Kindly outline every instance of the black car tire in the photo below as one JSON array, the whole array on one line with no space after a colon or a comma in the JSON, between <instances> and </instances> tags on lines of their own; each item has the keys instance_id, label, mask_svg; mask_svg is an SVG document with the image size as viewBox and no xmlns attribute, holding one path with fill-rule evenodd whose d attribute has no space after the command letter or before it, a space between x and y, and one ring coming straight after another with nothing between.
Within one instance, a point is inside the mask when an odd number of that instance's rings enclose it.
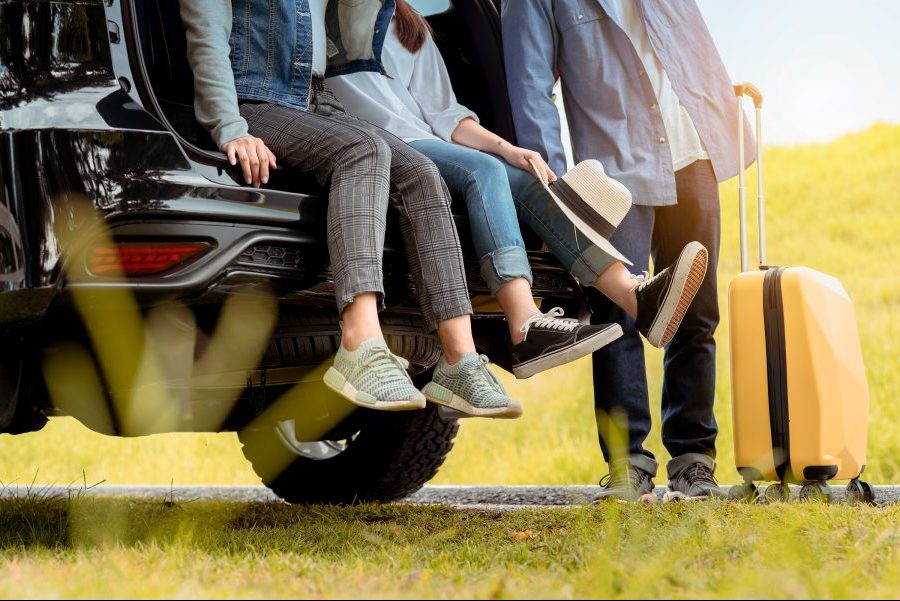
<instances>
[{"instance_id":1,"label":"black car tire","mask_svg":"<svg viewBox=\"0 0 900 601\"><path fill-rule=\"evenodd\" d=\"M0 338L0 432L5 432L7 427L11 424L15 416L18 405L22 383L22 358L16 351L17 341L5 336Z\"/></svg>"},{"instance_id":2,"label":"black car tire","mask_svg":"<svg viewBox=\"0 0 900 601\"><path fill-rule=\"evenodd\" d=\"M315 365L336 352L340 343L340 329L334 312L330 310L322 312L308 311L283 313L275 328L268 348L262 364L268 367ZM395 314L383 314L381 320L386 339L392 351L410 361L410 374L418 375L436 364L440 356L440 348L435 337L425 334L421 318L415 315Z\"/></svg>"},{"instance_id":3,"label":"black car tire","mask_svg":"<svg viewBox=\"0 0 900 601\"><path fill-rule=\"evenodd\" d=\"M459 427L457 421L442 418L434 406L429 405L426 409L395 413L359 410L350 417L359 425L357 431L345 440L346 447L330 458L310 459L294 452L295 459L279 474L265 483L277 496L291 503L353 504L363 502L389 502L405 497L419 489L436 474L451 449ZM290 448L273 429L271 434L263 437L239 433L245 456L259 474L261 465L272 455L273 447Z\"/></svg>"},{"instance_id":4,"label":"black car tire","mask_svg":"<svg viewBox=\"0 0 900 601\"><path fill-rule=\"evenodd\" d=\"M0 339L0 433L19 434L40 430L47 423L47 419L36 405L28 387L34 387L39 376L35 371L34 356L25 350L22 338L18 336L2 335Z\"/></svg>"}]
</instances>

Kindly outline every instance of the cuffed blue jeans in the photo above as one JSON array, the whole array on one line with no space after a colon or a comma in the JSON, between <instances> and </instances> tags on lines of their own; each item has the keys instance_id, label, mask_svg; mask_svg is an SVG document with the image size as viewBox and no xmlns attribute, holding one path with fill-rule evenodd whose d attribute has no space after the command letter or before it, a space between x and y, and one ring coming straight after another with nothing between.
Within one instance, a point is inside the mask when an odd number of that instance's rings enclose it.
<instances>
[{"instance_id":1,"label":"cuffed blue jeans","mask_svg":"<svg viewBox=\"0 0 900 601\"><path fill-rule=\"evenodd\" d=\"M507 282L517 278L524 278L532 285L533 278L519 224L507 174L502 161L495 156L456 144L438 140L416 140L409 144L434 162L454 198L463 199L466 204L474 247L479 259L481 275L494 296Z\"/></svg>"},{"instance_id":2,"label":"cuffed blue jeans","mask_svg":"<svg viewBox=\"0 0 900 601\"><path fill-rule=\"evenodd\" d=\"M579 234L533 174L512 166L497 156L440 140L417 140L409 144L434 162L454 197L464 199L468 210L474 247L479 257L481 274L494 295L508 281L521 276L532 284L532 276L519 224L519 219L532 228L547 245L564 267L584 286L591 286L600 274L617 260Z\"/></svg>"}]
</instances>

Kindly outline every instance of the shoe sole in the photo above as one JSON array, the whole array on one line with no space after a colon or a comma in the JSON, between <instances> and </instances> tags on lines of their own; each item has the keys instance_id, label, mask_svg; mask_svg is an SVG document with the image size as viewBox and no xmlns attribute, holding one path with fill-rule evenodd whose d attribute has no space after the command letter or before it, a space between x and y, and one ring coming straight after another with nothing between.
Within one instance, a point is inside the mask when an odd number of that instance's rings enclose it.
<instances>
[{"instance_id":1,"label":"shoe sole","mask_svg":"<svg viewBox=\"0 0 900 601\"><path fill-rule=\"evenodd\" d=\"M426 399L430 402L453 410L470 417L480 417L500 419L514 419L520 417L523 413L521 405L513 400L507 407L487 408L479 408L472 405L448 389L432 381L427 384L422 391Z\"/></svg>"},{"instance_id":2,"label":"shoe sole","mask_svg":"<svg viewBox=\"0 0 900 601\"><path fill-rule=\"evenodd\" d=\"M326 372L323 381L329 388L355 405L371 409L385 411L402 411L422 409L426 408L426 400L423 395L418 398L399 401L379 401L376 397L356 388L336 369L332 365Z\"/></svg>"},{"instance_id":3,"label":"shoe sole","mask_svg":"<svg viewBox=\"0 0 900 601\"><path fill-rule=\"evenodd\" d=\"M610 502L617 502L623 504L628 504L632 503L641 504L655 504L659 502L659 499L655 493L649 492L651 493L645 493L636 499L631 501L612 495L598 498L592 501L591 504L597 505Z\"/></svg>"},{"instance_id":4,"label":"shoe sole","mask_svg":"<svg viewBox=\"0 0 900 601\"><path fill-rule=\"evenodd\" d=\"M623 333L621 326L617 324L613 324L608 327L581 341L569 347L564 348L523 363L513 366L513 374L518 379L526 379L546 370L566 364L592 353L621 337Z\"/></svg>"},{"instance_id":5,"label":"shoe sole","mask_svg":"<svg viewBox=\"0 0 900 601\"><path fill-rule=\"evenodd\" d=\"M664 503L692 501L702 501L720 498L713 495L697 496L688 496L679 491L671 491L671 490L664 493L662 502ZM728 497L722 497L723 500Z\"/></svg>"},{"instance_id":6,"label":"shoe sole","mask_svg":"<svg viewBox=\"0 0 900 601\"><path fill-rule=\"evenodd\" d=\"M700 243L693 242L687 245L676 263L675 271L672 282L667 292L657 317L648 333L647 338L651 345L658 347L664 347L672 340L703 281L707 270L708 252ZM689 262L683 260L685 253L694 253Z\"/></svg>"}]
</instances>

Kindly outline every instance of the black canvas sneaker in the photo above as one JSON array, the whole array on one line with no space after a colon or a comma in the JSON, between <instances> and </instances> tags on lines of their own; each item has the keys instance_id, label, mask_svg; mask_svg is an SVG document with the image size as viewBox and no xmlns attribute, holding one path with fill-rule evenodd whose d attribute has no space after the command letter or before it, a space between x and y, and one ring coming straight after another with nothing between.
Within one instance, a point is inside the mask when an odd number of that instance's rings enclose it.
<instances>
[{"instance_id":1,"label":"black canvas sneaker","mask_svg":"<svg viewBox=\"0 0 900 601\"><path fill-rule=\"evenodd\" d=\"M706 274L708 255L706 248L698 242L691 242L685 246L676 262L649 279L646 274L634 277L638 282L635 290L637 298L637 316L635 320L637 328L654 347L662 347L669 343L677 331Z\"/></svg>"},{"instance_id":2,"label":"black canvas sneaker","mask_svg":"<svg viewBox=\"0 0 900 601\"><path fill-rule=\"evenodd\" d=\"M510 351L512 356L513 372L516 378L524 379L551 368L565 364L592 353L602 347L622 336L622 328L617 324L601 324L597 325L581 324L578 320L561 317L565 313L558 307L546 313L536 314L527 320L521 329L525 339L520 343L511 346Z\"/></svg>"}]
</instances>

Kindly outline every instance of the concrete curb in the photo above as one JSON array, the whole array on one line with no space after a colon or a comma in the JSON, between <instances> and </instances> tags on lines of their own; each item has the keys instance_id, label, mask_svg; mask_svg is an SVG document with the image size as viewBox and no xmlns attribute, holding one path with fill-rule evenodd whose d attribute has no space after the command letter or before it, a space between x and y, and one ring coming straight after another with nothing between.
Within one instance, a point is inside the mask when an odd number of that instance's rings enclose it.
<instances>
[{"instance_id":1,"label":"concrete curb","mask_svg":"<svg viewBox=\"0 0 900 601\"><path fill-rule=\"evenodd\" d=\"M590 503L599 491L598 486L580 485L557 486L484 486L429 485L401 502L428 505L450 505L462 508L479 509L507 509L546 507L572 507ZM277 497L267 488L262 486L141 486L99 485L91 487L50 485L29 485L13 484L0 488L0 499L5 498L36 496L63 498L80 495L101 496L118 496L179 501L202 500L219 500L239 502L257 502L278 501ZM879 504L891 504L900 502L900 486L874 486ZM845 484L831 486L835 501L839 503L844 498ZM666 489L658 486L655 493L661 498ZM793 499L797 497L797 487L792 487Z\"/></svg>"}]
</instances>

